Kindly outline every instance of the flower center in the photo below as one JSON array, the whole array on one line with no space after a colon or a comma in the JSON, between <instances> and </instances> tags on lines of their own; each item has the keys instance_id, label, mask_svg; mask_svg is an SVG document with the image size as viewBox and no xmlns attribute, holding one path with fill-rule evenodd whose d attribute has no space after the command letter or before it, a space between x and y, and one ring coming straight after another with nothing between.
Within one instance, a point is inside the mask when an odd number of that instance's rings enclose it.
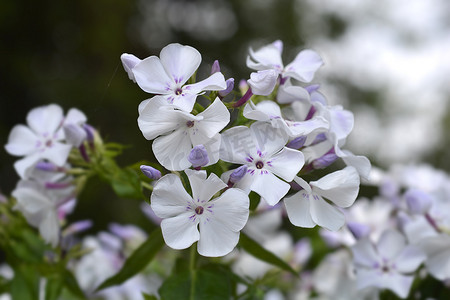
<instances>
[{"instance_id":1,"label":"flower center","mask_svg":"<svg viewBox=\"0 0 450 300\"><path fill-rule=\"evenodd\" d=\"M203 213L204 209L202 206L197 206L195 209L195 213L199 215L201 215Z\"/></svg>"},{"instance_id":2,"label":"flower center","mask_svg":"<svg viewBox=\"0 0 450 300\"><path fill-rule=\"evenodd\" d=\"M181 88L177 88L175 91L176 96L177 95L181 95L182 93L182 89Z\"/></svg>"},{"instance_id":3,"label":"flower center","mask_svg":"<svg viewBox=\"0 0 450 300\"><path fill-rule=\"evenodd\" d=\"M390 270L388 266L384 265L382 268L382 272L384 273L388 273Z\"/></svg>"},{"instance_id":4,"label":"flower center","mask_svg":"<svg viewBox=\"0 0 450 300\"><path fill-rule=\"evenodd\" d=\"M52 140L47 140L45 144L47 148L48 147L52 147Z\"/></svg>"},{"instance_id":5,"label":"flower center","mask_svg":"<svg viewBox=\"0 0 450 300\"><path fill-rule=\"evenodd\" d=\"M262 169L264 167L264 163L261 161L257 161L255 165L257 169Z\"/></svg>"},{"instance_id":6,"label":"flower center","mask_svg":"<svg viewBox=\"0 0 450 300\"><path fill-rule=\"evenodd\" d=\"M194 121L188 121L187 120L186 125L188 128L192 128L194 125Z\"/></svg>"}]
</instances>

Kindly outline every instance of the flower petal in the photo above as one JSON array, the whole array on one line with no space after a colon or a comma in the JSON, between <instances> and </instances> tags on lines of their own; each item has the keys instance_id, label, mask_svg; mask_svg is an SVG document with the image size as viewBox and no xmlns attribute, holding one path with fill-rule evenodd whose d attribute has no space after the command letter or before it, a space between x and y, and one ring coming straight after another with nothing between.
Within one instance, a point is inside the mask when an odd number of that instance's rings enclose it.
<instances>
[{"instance_id":1,"label":"flower petal","mask_svg":"<svg viewBox=\"0 0 450 300\"><path fill-rule=\"evenodd\" d=\"M339 171L334 172L323 177L317 181L310 182L313 191L318 194L330 200L340 207L348 207L354 203L358 194L360 181L359 176L355 168L351 167L347 167Z\"/></svg>"},{"instance_id":2,"label":"flower petal","mask_svg":"<svg viewBox=\"0 0 450 300\"><path fill-rule=\"evenodd\" d=\"M380 237L377 243L377 249L380 256L384 259L390 261L394 261L402 252L406 245L406 239L403 234L395 230L386 230Z\"/></svg>"},{"instance_id":3,"label":"flower petal","mask_svg":"<svg viewBox=\"0 0 450 300\"><path fill-rule=\"evenodd\" d=\"M203 91L219 91L224 90L228 87L223 74L219 72L216 72L207 78L203 80L190 85L187 85L182 89L189 93L193 93L197 94Z\"/></svg>"},{"instance_id":4,"label":"flower petal","mask_svg":"<svg viewBox=\"0 0 450 300\"><path fill-rule=\"evenodd\" d=\"M72 146L70 145L54 142L51 147L47 148L46 148L44 152L42 152L41 157L46 159L58 166L63 166L66 162L72 148Z\"/></svg>"},{"instance_id":5,"label":"flower petal","mask_svg":"<svg viewBox=\"0 0 450 300\"><path fill-rule=\"evenodd\" d=\"M303 190L293 195L284 198L284 204L285 204L288 217L291 223L296 226L308 228L312 228L316 226L316 223L312 219L310 213L310 203L309 196L307 192Z\"/></svg>"},{"instance_id":6,"label":"flower petal","mask_svg":"<svg viewBox=\"0 0 450 300\"><path fill-rule=\"evenodd\" d=\"M38 161L40 161L42 158L40 153L35 153L33 154L25 157L15 162L14 165L15 170L22 179L27 178L31 175L31 173Z\"/></svg>"},{"instance_id":7,"label":"flower petal","mask_svg":"<svg viewBox=\"0 0 450 300\"><path fill-rule=\"evenodd\" d=\"M379 257L376 251L375 247L369 238L363 238L358 240L356 244L352 246L353 260L355 264L370 268L374 268L381 262Z\"/></svg>"},{"instance_id":8,"label":"flower petal","mask_svg":"<svg viewBox=\"0 0 450 300\"><path fill-rule=\"evenodd\" d=\"M264 153L265 157L269 157L281 150L286 144L288 140L288 136L284 130L277 128L273 128L270 124L263 122L256 122L251 125L250 129L252 134L253 140L253 152L257 152L254 150L258 150Z\"/></svg>"},{"instance_id":9,"label":"flower petal","mask_svg":"<svg viewBox=\"0 0 450 300\"><path fill-rule=\"evenodd\" d=\"M170 132L179 127L183 120L183 114L175 109L173 105L168 105L166 99L161 96L152 97L139 112L138 125L142 133L146 139L151 140L159 136Z\"/></svg>"},{"instance_id":10,"label":"flower petal","mask_svg":"<svg viewBox=\"0 0 450 300\"><path fill-rule=\"evenodd\" d=\"M172 77L175 82L176 83L181 86L193 75L199 66L202 60L201 55L196 49L190 46L184 46L178 43L174 43L168 45L161 50L160 55L161 63L168 75Z\"/></svg>"},{"instance_id":11,"label":"flower petal","mask_svg":"<svg viewBox=\"0 0 450 300\"><path fill-rule=\"evenodd\" d=\"M243 115L248 119L260 121L269 121L270 119L269 114L266 113L266 112L259 110L258 109L254 103L250 100L245 106L244 108Z\"/></svg>"},{"instance_id":12,"label":"flower petal","mask_svg":"<svg viewBox=\"0 0 450 300\"><path fill-rule=\"evenodd\" d=\"M167 94L171 92L175 85L173 79L168 76L159 58L155 56L151 56L147 58L136 64L132 70L135 79L140 88L146 92L156 94Z\"/></svg>"},{"instance_id":13,"label":"flower petal","mask_svg":"<svg viewBox=\"0 0 450 300\"><path fill-rule=\"evenodd\" d=\"M61 126L63 119L63 112L62 108L58 105L54 104L49 105L35 108L30 111L27 116L27 122L30 127L35 133L51 135Z\"/></svg>"},{"instance_id":14,"label":"flower petal","mask_svg":"<svg viewBox=\"0 0 450 300\"><path fill-rule=\"evenodd\" d=\"M165 241L168 246L174 249L184 249L189 247L195 242L199 240L200 236L199 232L197 228L198 222L198 218L194 218L193 221L190 217L195 213L188 211L179 215L169 218L161 220L161 226L163 237Z\"/></svg>"},{"instance_id":15,"label":"flower petal","mask_svg":"<svg viewBox=\"0 0 450 300\"><path fill-rule=\"evenodd\" d=\"M169 104L172 104L181 110L187 112L191 112L195 104L197 98L197 94L195 93L183 93L179 95L172 94L174 95L167 95L166 98Z\"/></svg>"},{"instance_id":16,"label":"flower petal","mask_svg":"<svg viewBox=\"0 0 450 300\"><path fill-rule=\"evenodd\" d=\"M220 159L228 162L240 164L244 164L249 163L245 160L247 156L250 152L256 145L253 139L252 133L248 127L244 126L236 126L227 130L221 134L222 138L222 142L220 148Z\"/></svg>"},{"instance_id":17,"label":"flower petal","mask_svg":"<svg viewBox=\"0 0 450 300\"><path fill-rule=\"evenodd\" d=\"M398 271L402 273L410 273L415 271L419 267L421 263L425 261L426 257L425 253L421 249L417 247L412 245L407 245L400 254L395 260L395 265Z\"/></svg>"},{"instance_id":18,"label":"flower petal","mask_svg":"<svg viewBox=\"0 0 450 300\"><path fill-rule=\"evenodd\" d=\"M214 102L205 110L196 116L203 116L203 120L195 123L196 128L209 138L211 138L219 132L229 123L230 119L230 114L227 108L219 98L216 98Z\"/></svg>"},{"instance_id":19,"label":"flower petal","mask_svg":"<svg viewBox=\"0 0 450 300\"><path fill-rule=\"evenodd\" d=\"M192 198L185 190L179 177L173 174L169 174L164 176L156 182L153 191L151 195L151 207L155 214L157 216L161 218L167 218L175 216L180 214L186 211L186 207L192 202Z\"/></svg>"},{"instance_id":20,"label":"flower petal","mask_svg":"<svg viewBox=\"0 0 450 300\"><path fill-rule=\"evenodd\" d=\"M219 197L209 202L213 204L214 218L221 223L226 227L232 231L237 232L243 229L243 228L247 222L249 215L249 198L246 193L239 189L235 188L231 188L227 190Z\"/></svg>"},{"instance_id":21,"label":"flower petal","mask_svg":"<svg viewBox=\"0 0 450 300\"><path fill-rule=\"evenodd\" d=\"M294 149L284 147L281 151L271 157L266 163L265 168L274 174L289 182L293 180L295 176L300 171L304 164L304 158L302 152Z\"/></svg>"},{"instance_id":22,"label":"flower petal","mask_svg":"<svg viewBox=\"0 0 450 300\"><path fill-rule=\"evenodd\" d=\"M191 164L187 159L189 154L193 147L189 136L186 132L184 128L180 128L169 134L164 136L161 136L155 139L152 145L152 148L155 156L159 163L167 169L174 171L179 171L187 169Z\"/></svg>"},{"instance_id":23,"label":"flower petal","mask_svg":"<svg viewBox=\"0 0 450 300\"><path fill-rule=\"evenodd\" d=\"M55 211L51 209L51 211L46 212L45 216L41 221L39 225L39 231L41 235L47 243L49 243L54 247L56 247L58 243L59 239L59 231L60 227L57 215Z\"/></svg>"},{"instance_id":24,"label":"flower petal","mask_svg":"<svg viewBox=\"0 0 450 300\"><path fill-rule=\"evenodd\" d=\"M286 85L287 84L280 86L277 96L277 101L281 104L285 104L295 102L297 101L309 103L310 101L310 96L307 90L302 87L298 86Z\"/></svg>"},{"instance_id":25,"label":"flower petal","mask_svg":"<svg viewBox=\"0 0 450 300\"><path fill-rule=\"evenodd\" d=\"M332 231L336 231L340 229L345 223L345 218L342 212L337 209L328 203L323 199L320 196L310 202L311 208L311 216L313 220L316 224L320 226L328 229Z\"/></svg>"},{"instance_id":26,"label":"flower petal","mask_svg":"<svg viewBox=\"0 0 450 300\"><path fill-rule=\"evenodd\" d=\"M204 203L210 200L214 194L228 186L218 177L212 172L208 178L206 178L206 171L196 171L187 169L185 172L189 179L190 184L192 191L193 199L194 203Z\"/></svg>"},{"instance_id":27,"label":"flower petal","mask_svg":"<svg viewBox=\"0 0 450 300\"><path fill-rule=\"evenodd\" d=\"M270 172L260 174L257 171L254 175L250 175L254 177L253 182L251 186L251 189L261 196L269 205L273 206L276 204L286 195L290 188L290 185L278 178Z\"/></svg>"},{"instance_id":28,"label":"flower petal","mask_svg":"<svg viewBox=\"0 0 450 300\"><path fill-rule=\"evenodd\" d=\"M291 63L285 67L285 71L283 74L283 76L291 77L302 82L310 82L313 78L315 73L319 67L323 65L323 62L321 58L318 53L309 49L301 51Z\"/></svg>"},{"instance_id":29,"label":"flower petal","mask_svg":"<svg viewBox=\"0 0 450 300\"><path fill-rule=\"evenodd\" d=\"M39 139L34 132L27 127L23 125L15 125L11 131L8 138L8 143L4 146L7 152L12 155L18 156L22 156L30 154L37 150L36 144Z\"/></svg>"},{"instance_id":30,"label":"flower petal","mask_svg":"<svg viewBox=\"0 0 450 300\"><path fill-rule=\"evenodd\" d=\"M204 221L200 223L200 239L197 246L199 254L209 257L216 257L223 256L231 252L237 244L239 240L239 232L235 232L226 227L222 223L215 219L211 219L208 221Z\"/></svg>"},{"instance_id":31,"label":"flower petal","mask_svg":"<svg viewBox=\"0 0 450 300\"><path fill-rule=\"evenodd\" d=\"M86 122L87 120L87 118L85 114L81 111L75 108L71 108L68 112L64 120L64 124L70 124L68 123L77 124L82 124Z\"/></svg>"},{"instance_id":32,"label":"flower petal","mask_svg":"<svg viewBox=\"0 0 450 300\"><path fill-rule=\"evenodd\" d=\"M254 52L250 47L249 52L250 56L247 57L247 67L257 70L264 70L270 68L281 70L283 67L281 56L281 48L276 46L278 42L278 45L280 41L275 41L277 42L272 43L261 48Z\"/></svg>"}]
</instances>

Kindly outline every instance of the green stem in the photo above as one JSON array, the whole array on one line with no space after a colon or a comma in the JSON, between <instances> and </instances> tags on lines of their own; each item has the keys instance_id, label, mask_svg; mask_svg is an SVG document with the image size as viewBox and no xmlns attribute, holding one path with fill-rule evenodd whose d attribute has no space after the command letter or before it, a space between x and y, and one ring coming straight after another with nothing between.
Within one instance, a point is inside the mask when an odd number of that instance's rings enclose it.
<instances>
[{"instance_id":1,"label":"green stem","mask_svg":"<svg viewBox=\"0 0 450 300\"><path fill-rule=\"evenodd\" d=\"M196 259L197 255L196 246L197 243L195 243L191 246L190 251L190 268L191 280L190 299L195 299L195 295L196 275Z\"/></svg>"},{"instance_id":2,"label":"green stem","mask_svg":"<svg viewBox=\"0 0 450 300\"><path fill-rule=\"evenodd\" d=\"M142 181L141 182L141 186L151 191L153 191L153 186L146 182Z\"/></svg>"}]
</instances>

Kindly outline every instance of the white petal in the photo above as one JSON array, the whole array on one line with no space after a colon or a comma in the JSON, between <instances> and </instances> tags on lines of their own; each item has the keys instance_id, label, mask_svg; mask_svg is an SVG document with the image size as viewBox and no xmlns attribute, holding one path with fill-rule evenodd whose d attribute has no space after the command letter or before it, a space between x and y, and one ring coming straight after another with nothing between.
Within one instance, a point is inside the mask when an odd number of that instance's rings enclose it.
<instances>
[{"instance_id":1,"label":"white petal","mask_svg":"<svg viewBox=\"0 0 450 300\"><path fill-rule=\"evenodd\" d=\"M222 140L220 148L220 159L228 162L240 164L244 164L248 163L246 158L256 145L254 141L253 136L251 131L248 127L242 126L235 126L225 131L222 135Z\"/></svg>"},{"instance_id":2,"label":"white petal","mask_svg":"<svg viewBox=\"0 0 450 300\"><path fill-rule=\"evenodd\" d=\"M139 113L138 121L138 125L142 133L146 139L151 140L159 136L170 132L183 125L183 114L175 109L172 105L168 105L166 99L161 96L156 96L147 101Z\"/></svg>"},{"instance_id":3,"label":"white petal","mask_svg":"<svg viewBox=\"0 0 450 300\"><path fill-rule=\"evenodd\" d=\"M346 165L354 167L362 178L366 180L370 180L369 179L371 168L371 164L368 158L364 156L357 156L350 152L350 151L345 150L342 152L346 154L347 155L343 157L341 156Z\"/></svg>"},{"instance_id":4,"label":"white petal","mask_svg":"<svg viewBox=\"0 0 450 300\"><path fill-rule=\"evenodd\" d=\"M193 93L197 94L203 91L219 91L223 90L227 88L227 85L224 77L222 73L220 72L216 72L205 79L194 84L188 85L183 88L185 90L189 92L189 93Z\"/></svg>"},{"instance_id":5,"label":"white petal","mask_svg":"<svg viewBox=\"0 0 450 300\"><path fill-rule=\"evenodd\" d=\"M196 101L197 95L196 93L184 93L183 91L183 93L179 95L175 95L175 94L167 96L167 100L169 104L172 104L183 111L187 112L191 112L194 106Z\"/></svg>"},{"instance_id":6,"label":"white petal","mask_svg":"<svg viewBox=\"0 0 450 300\"><path fill-rule=\"evenodd\" d=\"M266 163L265 168L274 174L289 182L293 180L295 176L300 171L304 164L304 158L302 152L292 149L284 147L281 151L271 157Z\"/></svg>"},{"instance_id":7,"label":"white petal","mask_svg":"<svg viewBox=\"0 0 450 300\"><path fill-rule=\"evenodd\" d=\"M327 153L330 149L334 147L334 146L328 139L324 141L311 146L306 147L302 149L302 153L304 154L305 160L306 162L310 162L322 156ZM308 140L305 142L308 143Z\"/></svg>"},{"instance_id":8,"label":"white petal","mask_svg":"<svg viewBox=\"0 0 450 300\"><path fill-rule=\"evenodd\" d=\"M206 166L212 165L218 162L220 154L221 139L221 135L217 134L213 137L209 139L208 138L206 142L199 142L197 138L201 136L198 134L195 136L191 136L191 140L194 147L195 146L200 144L204 145L205 148L208 154L209 162ZM205 138L204 135L202 139Z\"/></svg>"},{"instance_id":9,"label":"white petal","mask_svg":"<svg viewBox=\"0 0 450 300\"><path fill-rule=\"evenodd\" d=\"M376 287L382 289L384 288L384 285L379 273L373 269L367 269L357 268L356 271L356 285L359 291L366 288L369 287Z\"/></svg>"},{"instance_id":10,"label":"white petal","mask_svg":"<svg viewBox=\"0 0 450 300\"><path fill-rule=\"evenodd\" d=\"M342 170L334 172L325 176L317 181L309 182L314 192L330 200L340 207L348 207L354 203L358 194L360 181L359 176L355 168L351 167L347 167Z\"/></svg>"},{"instance_id":11,"label":"white petal","mask_svg":"<svg viewBox=\"0 0 450 300\"><path fill-rule=\"evenodd\" d=\"M329 125L329 124L324 118L320 117L316 117L306 121L294 122L293 121L287 122L288 127L289 131L289 135L292 137L296 137L300 136L307 135L315 130L321 129L323 130L328 129Z\"/></svg>"},{"instance_id":12,"label":"white petal","mask_svg":"<svg viewBox=\"0 0 450 300\"><path fill-rule=\"evenodd\" d=\"M271 69L267 69L269 70L264 70L256 72L250 73L250 79L246 81L251 88L254 95L261 95L266 96L271 94L277 82L278 76L278 72Z\"/></svg>"},{"instance_id":13,"label":"white petal","mask_svg":"<svg viewBox=\"0 0 450 300\"><path fill-rule=\"evenodd\" d=\"M36 144L39 139L34 132L33 132L27 127L23 125L15 125L11 131L8 138L8 142L5 146L6 151L11 155L20 156L31 154L37 150Z\"/></svg>"},{"instance_id":14,"label":"white petal","mask_svg":"<svg viewBox=\"0 0 450 300\"><path fill-rule=\"evenodd\" d=\"M374 246L369 238L363 238L358 241L351 249L353 254L353 260L355 264L363 266L370 268L375 268L381 261L378 255Z\"/></svg>"},{"instance_id":15,"label":"white petal","mask_svg":"<svg viewBox=\"0 0 450 300\"><path fill-rule=\"evenodd\" d=\"M47 243L50 243L54 248L58 244L59 238L59 229L60 229L59 225L58 218L55 211L51 210L53 211L48 211L43 219L39 225L39 231L41 235Z\"/></svg>"},{"instance_id":16,"label":"white petal","mask_svg":"<svg viewBox=\"0 0 450 300\"><path fill-rule=\"evenodd\" d=\"M63 119L63 112L62 108L58 105L54 104L49 105L35 108L30 111L27 116L27 122L31 129L37 133L44 134L52 135L61 126Z\"/></svg>"},{"instance_id":17,"label":"white petal","mask_svg":"<svg viewBox=\"0 0 450 300\"><path fill-rule=\"evenodd\" d=\"M135 79L140 88L146 92L156 94L166 94L171 93L175 85L172 78L169 77L166 72L159 59L155 56L150 56L137 64L132 70Z\"/></svg>"},{"instance_id":18,"label":"white petal","mask_svg":"<svg viewBox=\"0 0 450 300\"><path fill-rule=\"evenodd\" d=\"M285 71L283 75L288 76L303 82L310 82L313 78L315 73L318 69L323 63L322 59L316 52L312 50L307 49L300 52L296 57L293 62L286 66Z\"/></svg>"},{"instance_id":19,"label":"white petal","mask_svg":"<svg viewBox=\"0 0 450 300\"><path fill-rule=\"evenodd\" d=\"M201 62L201 54L194 48L190 46L184 46L177 43L173 43L168 45L161 50L160 55L161 62L168 75L172 77L177 84L182 85L193 75L199 66Z\"/></svg>"},{"instance_id":20,"label":"white petal","mask_svg":"<svg viewBox=\"0 0 450 300\"><path fill-rule=\"evenodd\" d=\"M19 160L14 163L14 167L19 176L23 179L24 178L28 178L31 174L31 173L34 168L34 167L38 161L42 160L41 154L39 153L35 153L33 154L25 157Z\"/></svg>"},{"instance_id":21,"label":"white petal","mask_svg":"<svg viewBox=\"0 0 450 300\"><path fill-rule=\"evenodd\" d=\"M52 209L53 205L48 197L40 192L36 190L28 188L18 188L13 191L12 194L17 200L20 205L27 213L31 214L35 214L42 211L46 211Z\"/></svg>"},{"instance_id":22,"label":"white petal","mask_svg":"<svg viewBox=\"0 0 450 300\"><path fill-rule=\"evenodd\" d=\"M192 149L192 144L189 136L184 129L177 129L172 133L165 136L161 136L155 139L152 145L152 148L155 156L159 163L167 169L174 171L179 171L187 169L191 164L187 158L189 154Z\"/></svg>"},{"instance_id":23,"label":"white petal","mask_svg":"<svg viewBox=\"0 0 450 300\"><path fill-rule=\"evenodd\" d=\"M195 123L196 128L204 134L209 138L211 138L219 132L226 126L227 126L230 120L230 114L227 108L219 98L216 98L214 102L205 110L196 116L203 116L203 120Z\"/></svg>"},{"instance_id":24,"label":"white petal","mask_svg":"<svg viewBox=\"0 0 450 300\"><path fill-rule=\"evenodd\" d=\"M389 274L384 274L382 278L383 282L382 286L380 286L380 287L392 290L395 293L401 298L405 298L408 296L414 277L415 276L406 276L401 274L395 273L387 273Z\"/></svg>"},{"instance_id":25,"label":"white petal","mask_svg":"<svg viewBox=\"0 0 450 300\"><path fill-rule=\"evenodd\" d=\"M250 55L247 59L247 67L257 70L263 70L269 68L276 68L280 70L283 68L283 65L281 57L281 50L274 42L261 48L254 52L250 47L249 51Z\"/></svg>"},{"instance_id":26,"label":"white petal","mask_svg":"<svg viewBox=\"0 0 450 300\"><path fill-rule=\"evenodd\" d=\"M280 86L277 96L277 101L281 104L291 103L296 101L308 103L309 105L310 100L310 96L307 90L302 87L298 86L290 86L285 84L285 85Z\"/></svg>"},{"instance_id":27,"label":"white petal","mask_svg":"<svg viewBox=\"0 0 450 300\"><path fill-rule=\"evenodd\" d=\"M192 198L185 190L179 177L173 174L168 174L159 179L155 185L153 191L151 195L151 207L157 217L166 218L175 216L180 214L186 211L187 205L192 202Z\"/></svg>"},{"instance_id":28,"label":"white petal","mask_svg":"<svg viewBox=\"0 0 450 300\"><path fill-rule=\"evenodd\" d=\"M269 115L266 113L257 109L257 108L251 100L245 105L244 109L243 114L247 119L250 119L260 121L269 121L270 119Z\"/></svg>"},{"instance_id":29,"label":"white petal","mask_svg":"<svg viewBox=\"0 0 450 300\"><path fill-rule=\"evenodd\" d=\"M64 123L67 124L71 123L79 125L85 123L87 120L87 118L85 114L81 111L75 108L71 108L68 112L64 120Z\"/></svg>"},{"instance_id":30,"label":"white petal","mask_svg":"<svg viewBox=\"0 0 450 300\"><path fill-rule=\"evenodd\" d=\"M253 182L255 177L248 173L247 173L232 187L237 188L238 188L243 191L247 194L249 194L251 190L251 186ZM237 169L233 169L222 173L221 178L224 182L228 182L230 176L232 172L236 170Z\"/></svg>"},{"instance_id":31,"label":"white petal","mask_svg":"<svg viewBox=\"0 0 450 300\"><path fill-rule=\"evenodd\" d=\"M53 142L52 146L45 149L45 150L41 155L42 158L45 158L52 162L58 166L63 166L66 162L72 148L72 146L70 145L60 143L56 142Z\"/></svg>"},{"instance_id":32,"label":"white petal","mask_svg":"<svg viewBox=\"0 0 450 300\"><path fill-rule=\"evenodd\" d=\"M225 226L220 222L215 219L212 219L208 221L204 221L200 223L200 239L198 243L198 253L204 256L211 257L216 257L223 256L231 252L237 244L239 240L239 232L232 231Z\"/></svg>"},{"instance_id":33,"label":"white petal","mask_svg":"<svg viewBox=\"0 0 450 300\"><path fill-rule=\"evenodd\" d=\"M394 261L402 252L406 245L406 238L399 232L395 230L386 230L380 237L377 243L377 249L380 256L385 259L389 261Z\"/></svg>"},{"instance_id":34,"label":"white petal","mask_svg":"<svg viewBox=\"0 0 450 300\"><path fill-rule=\"evenodd\" d=\"M450 249L446 249L448 250L443 251L432 256L427 258L426 263L427 270L429 271L431 275L440 280L445 280L450 278Z\"/></svg>"},{"instance_id":35,"label":"white petal","mask_svg":"<svg viewBox=\"0 0 450 300\"><path fill-rule=\"evenodd\" d=\"M319 196L317 199L312 199L310 203L311 207L311 216L313 220L316 224L320 226L328 229L332 231L336 231L340 229L345 223L345 218L342 212L337 209L328 203Z\"/></svg>"},{"instance_id":36,"label":"white petal","mask_svg":"<svg viewBox=\"0 0 450 300\"><path fill-rule=\"evenodd\" d=\"M161 220L161 226L163 237L165 241L168 246L174 249L183 249L187 248L193 244L194 242L199 240L200 236L197 228L198 222L198 218L191 219L190 217L196 214L192 212L188 211L179 215L169 218Z\"/></svg>"},{"instance_id":37,"label":"white petal","mask_svg":"<svg viewBox=\"0 0 450 300\"><path fill-rule=\"evenodd\" d=\"M310 186L306 181L301 178L297 176L295 176L294 179L294 181L298 184L310 194L312 193L312 190Z\"/></svg>"},{"instance_id":38,"label":"white petal","mask_svg":"<svg viewBox=\"0 0 450 300\"><path fill-rule=\"evenodd\" d=\"M280 108L274 101L266 100L264 101L262 101L257 104L256 107L257 110L262 112L269 116L271 118L281 118L282 116Z\"/></svg>"},{"instance_id":39,"label":"white petal","mask_svg":"<svg viewBox=\"0 0 450 300\"><path fill-rule=\"evenodd\" d=\"M247 222L249 215L249 199L246 193L239 189L235 188L231 188L227 190L219 197L209 202L215 206L212 207L213 213L213 218L217 221L221 223L230 230L236 232L241 231Z\"/></svg>"},{"instance_id":40,"label":"white petal","mask_svg":"<svg viewBox=\"0 0 450 300\"><path fill-rule=\"evenodd\" d=\"M120 56L121 60L121 61L125 71L127 72L129 79L135 82L134 74L133 74L132 70L141 60L134 55L132 54L124 53Z\"/></svg>"},{"instance_id":41,"label":"white petal","mask_svg":"<svg viewBox=\"0 0 450 300\"><path fill-rule=\"evenodd\" d=\"M426 257L425 253L421 249L417 247L412 245L407 245L400 254L395 260L395 265L397 270L402 273L410 273L415 271L419 267L421 263L425 261Z\"/></svg>"},{"instance_id":42,"label":"white petal","mask_svg":"<svg viewBox=\"0 0 450 300\"><path fill-rule=\"evenodd\" d=\"M290 185L278 178L276 176L269 172L265 174L261 174L257 172L250 176L254 177L252 185L251 184L251 189L261 196L269 205L273 206L276 204L286 195L290 188Z\"/></svg>"},{"instance_id":43,"label":"white petal","mask_svg":"<svg viewBox=\"0 0 450 300\"><path fill-rule=\"evenodd\" d=\"M206 178L206 171L201 172L201 171L188 170L184 170L188 177L192 191L194 203L202 203L206 202L210 200L214 194L228 186L218 177L212 172L208 178Z\"/></svg>"},{"instance_id":44,"label":"white petal","mask_svg":"<svg viewBox=\"0 0 450 300\"><path fill-rule=\"evenodd\" d=\"M321 116L322 114L330 123L330 131L336 135L337 140L345 139L349 135L353 128L354 124L354 117L352 112L345 110L340 106L330 106L326 107L322 105L318 105Z\"/></svg>"},{"instance_id":45,"label":"white petal","mask_svg":"<svg viewBox=\"0 0 450 300\"><path fill-rule=\"evenodd\" d=\"M300 191L293 195L284 198L284 204L285 204L288 217L291 223L296 226L308 228L312 228L317 225L312 219L310 213L310 201L308 197L308 193L305 191Z\"/></svg>"},{"instance_id":46,"label":"white petal","mask_svg":"<svg viewBox=\"0 0 450 300\"><path fill-rule=\"evenodd\" d=\"M288 140L288 136L284 130L277 128L273 128L270 124L262 122L256 122L251 125L250 129L252 133L253 139L252 148L260 151L267 157L271 156L279 151L284 148ZM253 150L252 152L257 152Z\"/></svg>"}]
</instances>

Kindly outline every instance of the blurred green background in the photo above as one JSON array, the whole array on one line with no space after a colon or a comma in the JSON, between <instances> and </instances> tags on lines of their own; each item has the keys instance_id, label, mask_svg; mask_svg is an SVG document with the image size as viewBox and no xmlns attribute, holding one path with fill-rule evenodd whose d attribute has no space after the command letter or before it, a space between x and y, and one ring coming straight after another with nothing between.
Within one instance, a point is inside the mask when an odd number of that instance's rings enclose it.
<instances>
[{"instance_id":1,"label":"blurred green background","mask_svg":"<svg viewBox=\"0 0 450 300\"><path fill-rule=\"evenodd\" d=\"M197 79L206 77L214 60L219 59L225 77L234 77L236 81L247 79L251 71L245 65L248 47L257 48L280 38L284 43L283 59L287 65L302 48L313 48L323 56L326 64L318 73L314 83L321 83L323 91L332 104L340 104L355 113L355 131L349 140L348 148L358 154L367 155L375 165L385 168L396 162L407 163L423 161L450 172L450 131L449 94L450 10L445 0L419 1L360 1L230 0L153 1L135 0L62 1L1 0L0 5L0 75L0 143L5 144L12 126L25 122L26 112L35 107L52 103L60 104L66 111L74 106L86 113L89 123L98 129L106 140L132 146L118 159L122 166L141 160L153 159L150 142L144 139L137 126L137 105L149 96L130 80L121 65L120 56L124 51L142 58L158 54L165 45L174 42L193 46L201 52L203 59ZM104 183L93 181L80 197L79 205L71 219L93 219L97 228L104 229L111 220L122 223L132 222L145 227L148 223L139 209L140 201L118 199ZM0 190L8 195L13 189L18 179L12 166L15 159L2 150L0 154Z\"/></svg>"}]
</instances>

